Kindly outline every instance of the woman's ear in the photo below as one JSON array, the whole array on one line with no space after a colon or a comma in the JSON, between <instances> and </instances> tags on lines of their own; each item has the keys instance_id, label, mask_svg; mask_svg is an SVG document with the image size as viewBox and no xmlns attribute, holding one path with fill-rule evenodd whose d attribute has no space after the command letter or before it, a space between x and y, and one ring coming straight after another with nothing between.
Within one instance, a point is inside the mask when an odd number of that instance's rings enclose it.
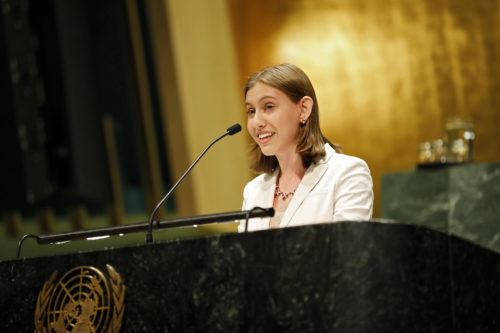
<instances>
[{"instance_id":1,"label":"woman's ear","mask_svg":"<svg viewBox=\"0 0 500 333\"><path fill-rule=\"evenodd\" d=\"M299 118L300 116L300 121L304 123L307 122L308 119L312 111L313 106L314 102L311 97L308 96L303 96L299 102L300 112Z\"/></svg>"}]
</instances>

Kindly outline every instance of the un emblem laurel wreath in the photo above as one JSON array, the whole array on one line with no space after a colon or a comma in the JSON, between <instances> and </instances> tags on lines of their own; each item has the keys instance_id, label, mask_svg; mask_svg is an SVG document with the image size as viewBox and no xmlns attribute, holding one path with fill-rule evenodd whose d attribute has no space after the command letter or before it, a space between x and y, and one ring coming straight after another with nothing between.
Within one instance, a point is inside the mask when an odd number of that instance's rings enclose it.
<instances>
[{"instance_id":1,"label":"un emblem laurel wreath","mask_svg":"<svg viewBox=\"0 0 500 333\"><path fill-rule=\"evenodd\" d=\"M111 265L106 265L109 277L108 279L111 289L110 294L113 306L111 309L111 318L108 323L105 323L103 328L107 326L106 332L110 332L114 333L119 332L121 325L125 309L125 305L124 301L126 288L120 275ZM57 285L63 283L59 281L55 284L55 280L59 272L55 270L44 284L41 291L39 292L36 304L34 320L35 328L35 332L40 333L50 332L52 330L66 332L66 331L49 326L47 313L49 304ZM104 274L95 268L86 266L81 266L70 270L70 272L77 269L83 269L86 267L96 271L99 273L105 278ZM63 312L63 309L59 309L55 312Z\"/></svg>"}]
</instances>

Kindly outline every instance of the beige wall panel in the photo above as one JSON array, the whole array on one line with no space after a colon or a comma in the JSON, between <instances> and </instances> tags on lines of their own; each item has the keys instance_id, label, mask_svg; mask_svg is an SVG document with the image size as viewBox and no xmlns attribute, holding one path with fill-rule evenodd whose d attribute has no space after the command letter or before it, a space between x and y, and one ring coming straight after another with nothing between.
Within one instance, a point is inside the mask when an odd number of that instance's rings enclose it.
<instances>
[{"instance_id":1,"label":"beige wall panel","mask_svg":"<svg viewBox=\"0 0 500 333\"><path fill-rule=\"evenodd\" d=\"M182 130L177 131L183 135L170 143L175 145L178 139L186 148L186 156L181 156L184 170L189 166L210 142L223 133L230 126L244 120L244 111L241 94L238 90L238 83L236 59L231 37L229 14L225 0L207 1L202 0L188 1L164 0L168 19L176 84L178 91L178 109L167 109L166 119L175 119L177 113L182 115L182 121L172 123L168 126L182 126ZM188 177L192 177L192 198L182 198L194 202L194 214L202 214L241 209L243 187L249 178L247 163L247 147L244 135L242 133L224 139L211 148ZM182 183L177 190L182 191ZM179 157L174 155L171 159Z\"/></svg>"},{"instance_id":2,"label":"beige wall panel","mask_svg":"<svg viewBox=\"0 0 500 333\"><path fill-rule=\"evenodd\" d=\"M345 153L365 159L371 168L375 187L375 217L379 217L380 178L383 173L398 170L407 170L415 167L417 145L421 142L442 138L445 120L452 116L466 117L473 122L476 134L476 162L500 161L500 93L500 65L500 3L494 0L474 1L392 1L382 0L292 1L280 0L272 1L228 0L231 9L234 39L237 46L242 88L245 77L261 67L283 62L294 62L308 73L316 88L320 105L321 123L324 133L329 139L342 145Z\"/></svg>"},{"instance_id":3,"label":"beige wall panel","mask_svg":"<svg viewBox=\"0 0 500 333\"><path fill-rule=\"evenodd\" d=\"M148 16L148 24L152 41L153 51L155 62L157 85L162 111L163 126L165 130L165 145L169 159L171 173L172 185L185 172L189 159L187 145L185 141L184 124L184 120L179 93L174 61L172 51L172 45L167 15L166 4L162 1L146 1ZM175 194L177 215L186 216L195 214L196 210L196 206L193 198L193 182L191 177L188 177L183 180L181 187Z\"/></svg>"}]
</instances>

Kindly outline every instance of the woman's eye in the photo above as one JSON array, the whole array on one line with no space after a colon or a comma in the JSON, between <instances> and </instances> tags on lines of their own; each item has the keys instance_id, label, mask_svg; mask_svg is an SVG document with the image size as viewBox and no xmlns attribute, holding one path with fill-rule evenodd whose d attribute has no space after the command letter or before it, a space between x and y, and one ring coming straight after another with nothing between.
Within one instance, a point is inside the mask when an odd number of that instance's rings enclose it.
<instances>
[{"instance_id":1,"label":"woman's eye","mask_svg":"<svg viewBox=\"0 0 500 333\"><path fill-rule=\"evenodd\" d=\"M247 114L249 115L253 115L255 112L255 110L253 109L247 109Z\"/></svg>"},{"instance_id":2,"label":"woman's eye","mask_svg":"<svg viewBox=\"0 0 500 333\"><path fill-rule=\"evenodd\" d=\"M265 107L266 110L269 110L273 108L274 106L275 105L267 104Z\"/></svg>"}]
</instances>

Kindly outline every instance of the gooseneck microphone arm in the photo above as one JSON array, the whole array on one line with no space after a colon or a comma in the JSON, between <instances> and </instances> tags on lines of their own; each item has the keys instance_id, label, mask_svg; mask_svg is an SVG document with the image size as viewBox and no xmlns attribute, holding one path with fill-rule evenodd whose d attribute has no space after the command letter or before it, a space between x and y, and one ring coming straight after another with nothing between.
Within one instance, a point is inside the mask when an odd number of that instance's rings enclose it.
<instances>
[{"instance_id":1,"label":"gooseneck microphone arm","mask_svg":"<svg viewBox=\"0 0 500 333\"><path fill-rule=\"evenodd\" d=\"M241 131L241 124L234 124L226 130L226 132L210 143L198 157L190 166L186 171L172 187L169 191L160 201L153 210L149 220L149 228L147 232L146 239L146 243L151 243L153 240L152 232L153 228L153 222L155 214L158 210L163 204L171 195L176 188L180 183L203 156L207 152L210 147L223 138L228 135L233 135Z\"/></svg>"},{"instance_id":2,"label":"gooseneck microphone arm","mask_svg":"<svg viewBox=\"0 0 500 333\"><path fill-rule=\"evenodd\" d=\"M16 257L19 258L23 242L29 238L35 238L38 244L55 244L82 239L97 239L104 236L107 237L115 235L123 235L131 233L147 231L149 227L149 222L147 222L97 228L93 229L81 230L59 233L39 235L28 234L23 236L19 242ZM255 207L250 210L219 213L214 214L202 215L157 221L153 224L155 229L161 229L199 225L217 222L217 223L232 222L246 219L248 224L248 218L261 218L274 216L274 208L267 208Z\"/></svg>"}]
</instances>

